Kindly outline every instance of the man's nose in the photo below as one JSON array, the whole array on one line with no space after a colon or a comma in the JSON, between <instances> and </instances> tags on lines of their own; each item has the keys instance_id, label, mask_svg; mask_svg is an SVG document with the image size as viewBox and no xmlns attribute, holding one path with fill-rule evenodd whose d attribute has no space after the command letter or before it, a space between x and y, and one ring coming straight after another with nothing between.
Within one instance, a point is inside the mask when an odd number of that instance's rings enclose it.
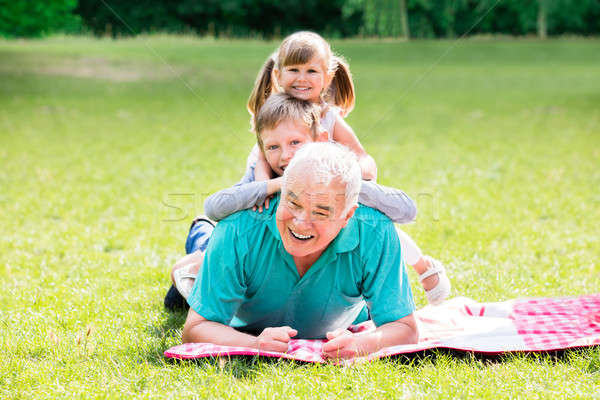
<instances>
[{"instance_id":1,"label":"man's nose","mask_svg":"<svg viewBox=\"0 0 600 400\"><path fill-rule=\"evenodd\" d=\"M308 211L303 210L298 212L294 214L294 224L295 226L300 228L304 228L309 226L311 222L310 219L310 215Z\"/></svg>"}]
</instances>

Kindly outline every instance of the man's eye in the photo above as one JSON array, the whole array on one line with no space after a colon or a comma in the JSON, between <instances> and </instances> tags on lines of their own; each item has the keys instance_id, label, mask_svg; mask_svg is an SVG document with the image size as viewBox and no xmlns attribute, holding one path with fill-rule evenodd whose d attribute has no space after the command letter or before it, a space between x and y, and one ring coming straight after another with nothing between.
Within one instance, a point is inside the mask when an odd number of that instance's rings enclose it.
<instances>
[{"instance_id":1,"label":"man's eye","mask_svg":"<svg viewBox=\"0 0 600 400\"><path fill-rule=\"evenodd\" d=\"M327 213L321 212L314 212L313 214L317 216L317 217L321 219L326 218L329 216Z\"/></svg>"}]
</instances>

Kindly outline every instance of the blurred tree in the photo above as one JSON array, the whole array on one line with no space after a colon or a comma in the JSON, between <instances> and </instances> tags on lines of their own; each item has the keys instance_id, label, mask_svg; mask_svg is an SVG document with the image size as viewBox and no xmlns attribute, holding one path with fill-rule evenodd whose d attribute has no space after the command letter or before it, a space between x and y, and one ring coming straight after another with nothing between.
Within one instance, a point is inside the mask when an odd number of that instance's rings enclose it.
<instances>
[{"instance_id":1,"label":"blurred tree","mask_svg":"<svg viewBox=\"0 0 600 400\"><path fill-rule=\"evenodd\" d=\"M548 0L538 0L537 26L538 37L542 39L547 39L547 13L548 15L547 4Z\"/></svg>"},{"instance_id":2,"label":"blurred tree","mask_svg":"<svg viewBox=\"0 0 600 400\"><path fill-rule=\"evenodd\" d=\"M345 0L307 0L300 2L293 0L160 0L80 0L78 10L85 22L95 34L129 35L135 33L159 30L169 32L190 32L218 36L279 36L303 29L315 30L330 36L351 36L357 34L361 23L360 16L355 12L343 14L342 10Z\"/></svg>"},{"instance_id":3,"label":"blurred tree","mask_svg":"<svg viewBox=\"0 0 600 400\"><path fill-rule=\"evenodd\" d=\"M158 31L176 33L192 32L204 35L244 37L279 37L301 29L315 30L328 37L346 37L358 34L383 37L449 37L483 33L516 35L537 34L541 37L571 33L592 35L600 33L600 0L339 0L223 0L0 0L0 35L9 37L37 36L58 31L79 32L84 28L98 35L119 36Z\"/></svg>"},{"instance_id":4,"label":"blurred tree","mask_svg":"<svg viewBox=\"0 0 600 400\"><path fill-rule=\"evenodd\" d=\"M400 12L400 20L402 36L408 40L410 37L410 32L408 22L408 12L406 0L399 0Z\"/></svg>"},{"instance_id":5,"label":"blurred tree","mask_svg":"<svg viewBox=\"0 0 600 400\"><path fill-rule=\"evenodd\" d=\"M410 30L408 20L408 10L406 0L346 0L343 5L343 15L353 13L362 15L362 26L360 30L361 33L368 36L391 37L401 37L409 38L409 34Z\"/></svg>"},{"instance_id":6,"label":"blurred tree","mask_svg":"<svg viewBox=\"0 0 600 400\"><path fill-rule=\"evenodd\" d=\"M64 32L71 33L80 31L81 27L81 21L79 17L73 13L77 5L77 0L36 0L20 1L0 0L0 36L11 37L36 37L55 32Z\"/></svg>"},{"instance_id":7,"label":"blurred tree","mask_svg":"<svg viewBox=\"0 0 600 400\"><path fill-rule=\"evenodd\" d=\"M548 30L549 34L561 34L568 33L588 35L597 35L600 31L600 0L551 0L548 10Z\"/></svg>"}]
</instances>

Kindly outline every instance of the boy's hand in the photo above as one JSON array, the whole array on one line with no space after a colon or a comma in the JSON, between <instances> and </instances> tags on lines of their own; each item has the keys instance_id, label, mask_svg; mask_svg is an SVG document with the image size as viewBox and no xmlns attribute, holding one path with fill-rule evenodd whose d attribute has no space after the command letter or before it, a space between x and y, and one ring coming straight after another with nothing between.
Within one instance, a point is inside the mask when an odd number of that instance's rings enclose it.
<instances>
[{"instance_id":1,"label":"boy's hand","mask_svg":"<svg viewBox=\"0 0 600 400\"><path fill-rule=\"evenodd\" d=\"M258 210L259 214L263 212L263 207L264 205L264 210L266 210L269 208L270 200L270 199L274 196L270 195L265 198L265 201L263 205L255 205L252 209L254 211Z\"/></svg>"},{"instance_id":2,"label":"boy's hand","mask_svg":"<svg viewBox=\"0 0 600 400\"><path fill-rule=\"evenodd\" d=\"M260 350L280 352L285 353L288 349L288 344L291 338L297 335L297 331L288 326L282 326L284 327L265 328L262 332L256 339L256 347Z\"/></svg>"},{"instance_id":3,"label":"boy's hand","mask_svg":"<svg viewBox=\"0 0 600 400\"><path fill-rule=\"evenodd\" d=\"M263 205L265 210L269 208L270 203L270 199L273 198L274 194L280 192L283 179L282 177L277 177L267 181L267 196L265 200L264 204L258 205L258 204L253 207L253 211L258 210L261 214L263 210Z\"/></svg>"}]
</instances>

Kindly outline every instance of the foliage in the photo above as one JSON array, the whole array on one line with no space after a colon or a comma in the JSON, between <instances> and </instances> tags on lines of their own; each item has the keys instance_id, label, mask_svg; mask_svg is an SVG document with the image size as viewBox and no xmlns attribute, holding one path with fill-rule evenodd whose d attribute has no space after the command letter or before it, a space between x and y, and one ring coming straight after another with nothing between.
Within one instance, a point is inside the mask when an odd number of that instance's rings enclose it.
<instances>
[{"instance_id":1,"label":"foliage","mask_svg":"<svg viewBox=\"0 0 600 400\"><path fill-rule=\"evenodd\" d=\"M0 0L0 36L11 37L36 37L57 31L70 32L77 32L80 28L80 17L72 13L77 5L77 0L34 0L22 1Z\"/></svg>"},{"instance_id":2,"label":"foliage","mask_svg":"<svg viewBox=\"0 0 600 400\"><path fill-rule=\"evenodd\" d=\"M0 0L0 34L8 37L23 36L38 36L57 31L76 32L83 26L97 35L126 36L147 32L192 33L220 37L280 37L295 31L305 29L317 31L329 37L349 37L358 35L386 37L403 36L402 17L407 14L408 29L413 37L454 37L466 34L503 34L518 35L535 34L538 22L538 9L544 3L546 12L544 22L549 34L557 35L567 33L590 35L600 34L600 0L405 0L308 0L300 2L292 0L56 0L9 1Z\"/></svg>"},{"instance_id":3,"label":"foliage","mask_svg":"<svg viewBox=\"0 0 600 400\"><path fill-rule=\"evenodd\" d=\"M167 2L156 0L80 0L78 12L96 34L125 35L153 31L180 32L192 32L217 36L280 36L302 29L317 30L329 36L350 36L356 34L356 28L361 19L356 15L342 15L343 0L309 0L301 2L290 0L230 0L226 1L210 0L205 1L189 0L178 0Z\"/></svg>"}]
</instances>

